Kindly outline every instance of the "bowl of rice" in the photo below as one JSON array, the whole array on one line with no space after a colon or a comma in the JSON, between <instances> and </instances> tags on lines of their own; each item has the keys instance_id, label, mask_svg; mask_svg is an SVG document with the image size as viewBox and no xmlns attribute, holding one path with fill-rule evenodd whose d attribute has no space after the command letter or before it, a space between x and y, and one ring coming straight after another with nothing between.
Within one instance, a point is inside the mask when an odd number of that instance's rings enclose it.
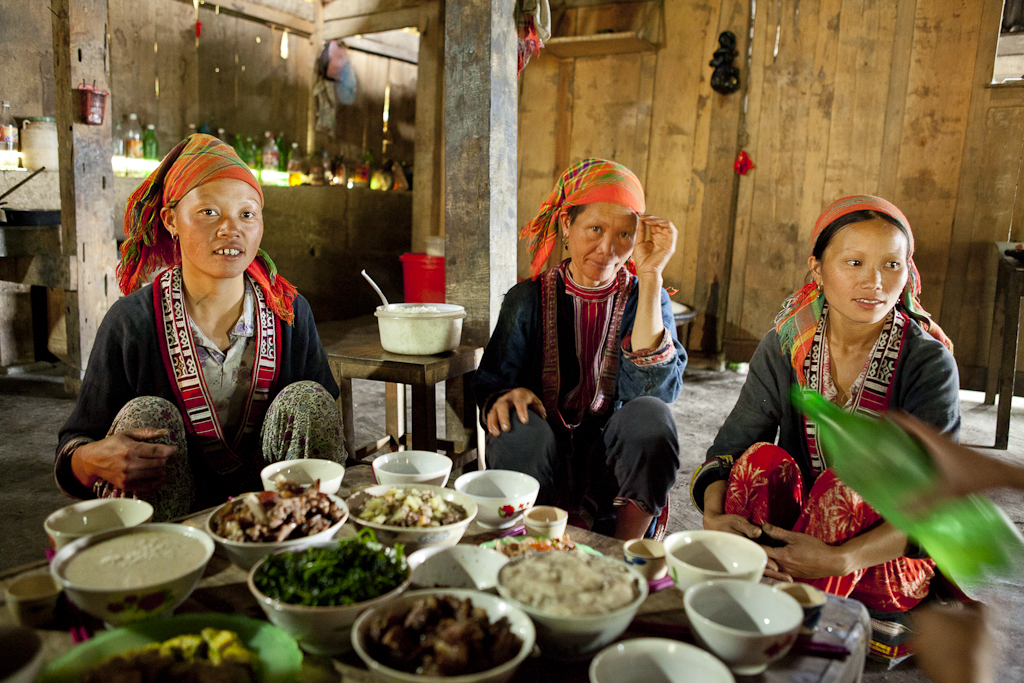
<instances>
[{"instance_id":1,"label":"bowl of rice","mask_svg":"<svg viewBox=\"0 0 1024 683\"><path fill-rule=\"evenodd\" d=\"M457 544L478 512L477 506L472 499L455 490L422 484L403 484L399 485L378 485L367 488L349 497L347 502L351 511L351 519L357 526L373 529L378 540L385 545L403 544L408 553L426 547L449 547Z\"/></svg>"},{"instance_id":2,"label":"bowl of rice","mask_svg":"<svg viewBox=\"0 0 1024 683\"><path fill-rule=\"evenodd\" d=\"M376 307L375 315L378 319L381 346L388 352L406 355L434 355L455 349L461 341L463 320L466 316L465 309L460 305L436 303L425 304L417 303L402 303Z\"/></svg>"}]
</instances>

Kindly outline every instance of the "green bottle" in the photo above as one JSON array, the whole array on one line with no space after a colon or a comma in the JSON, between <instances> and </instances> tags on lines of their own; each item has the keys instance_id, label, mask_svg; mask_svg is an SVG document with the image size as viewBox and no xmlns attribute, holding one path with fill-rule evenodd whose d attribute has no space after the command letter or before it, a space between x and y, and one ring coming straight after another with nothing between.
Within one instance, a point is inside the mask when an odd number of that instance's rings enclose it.
<instances>
[{"instance_id":1,"label":"green bottle","mask_svg":"<svg viewBox=\"0 0 1024 683\"><path fill-rule=\"evenodd\" d=\"M932 488L937 480L936 468L926 450L914 439L895 424L845 412L816 392L794 386L792 392L793 404L814 421L828 467L833 467L841 480L860 495L884 518L905 533L928 553L942 571L962 586L975 585L986 576L1013 576L1016 562L1024 560L1024 537L989 498L978 494L942 501L920 515L910 515L905 508L909 502Z\"/></svg>"},{"instance_id":2,"label":"green bottle","mask_svg":"<svg viewBox=\"0 0 1024 683\"><path fill-rule=\"evenodd\" d=\"M149 124L143 137L143 158L149 160L155 160L159 159L158 152L158 142L155 133L155 124Z\"/></svg>"}]
</instances>

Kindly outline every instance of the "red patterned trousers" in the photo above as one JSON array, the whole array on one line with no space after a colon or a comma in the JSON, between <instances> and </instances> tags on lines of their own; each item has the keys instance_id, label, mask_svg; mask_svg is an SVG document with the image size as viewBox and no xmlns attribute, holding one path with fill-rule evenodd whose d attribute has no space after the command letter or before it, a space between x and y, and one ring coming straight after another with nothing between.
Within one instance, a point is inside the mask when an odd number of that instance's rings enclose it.
<instances>
[{"instance_id":1,"label":"red patterned trousers","mask_svg":"<svg viewBox=\"0 0 1024 683\"><path fill-rule=\"evenodd\" d=\"M752 446L737 460L730 473L724 508L726 513L740 515L757 525L766 523L812 536L830 545L838 545L880 524L883 520L859 495L840 481L830 468L822 473L806 493L800 469L792 457L780 447L766 443L759 443ZM899 558L846 575L803 581L830 593L859 600L869 608L889 612L909 610L926 597L936 567L931 559Z\"/></svg>"}]
</instances>

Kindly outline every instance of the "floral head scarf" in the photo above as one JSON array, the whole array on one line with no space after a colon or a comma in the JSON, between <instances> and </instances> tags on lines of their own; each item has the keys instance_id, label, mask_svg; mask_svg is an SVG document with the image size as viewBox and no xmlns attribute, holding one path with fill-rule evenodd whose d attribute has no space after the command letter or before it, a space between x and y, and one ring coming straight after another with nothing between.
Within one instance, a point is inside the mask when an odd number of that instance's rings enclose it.
<instances>
[{"instance_id":1,"label":"floral head scarf","mask_svg":"<svg viewBox=\"0 0 1024 683\"><path fill-rule=\"evenodd\" d=\"M867 195L856 195L840 199L830 204L818 218L813 230L812 239L814 244L824 229L838 219L856 211L873 210L891 217L899 223L908 239L908 280L901 297L900 305L928 332L953 352L953 344L921 305L919 298L921 289L920 276L913 259L915 244L909 222L901 210L885 199ZM791 357L791 361L801 384L805 383L803 366L819 321L825 299L823 291L812 281L805 285L786 300L774 323L779 336L783 352Z\"/></svg>"},{"instance_id":2,"label":"floral head scarf","mask_svg":"<svg viewBox=\"0 0 1024 683\"><path fill-rule=\"evenodd\" d=\"M261 206L263 202L262 189L250 170L237 155L232 147L209 135L194 133L174 147L155 170L139 186L128 200L124 221L127 238L121 248L121 258L117 271L119 287L125 295L135 291L150 272L162 266L180 263L181 258L171 237L160 219L161 208L174 208L183 197L200 185L219 179L227 178L245 181L258 192ZM266 294L268 305L281 319L290 324L294 317L292 303L297 293L294 286L278 274L276 267L266 252L261 249L246 270Z\"/></svg>"},{"instance_id":3,"label":"floral head scarf","mask_svg":"<svg viewBox=\"0 0 1024 683\"><path fill-rule=\"evenodd\" d=\"M599 202L616 203L627 207L641 215L646 209L644 191L637 177L625 166L612 161L591 158L583 160L564 171L556 183L551 193L543 203L537 216L525 225L520 232L520 237L527 240L527 248L531 256L531 269L534 279L541 272L554 247L559 230L559 219L570 207Z\"/></svg>"}]
</instances>

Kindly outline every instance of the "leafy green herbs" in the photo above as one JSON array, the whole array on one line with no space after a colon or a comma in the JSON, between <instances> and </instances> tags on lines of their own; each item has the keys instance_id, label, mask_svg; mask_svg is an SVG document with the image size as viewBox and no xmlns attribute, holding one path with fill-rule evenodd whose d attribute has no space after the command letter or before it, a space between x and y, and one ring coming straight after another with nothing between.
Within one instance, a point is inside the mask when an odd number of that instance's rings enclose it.
<instances>
[{"instance_id":1,"label":"leafy green herbs","mask_svg":"<svg viewBox=\"0 0 1024 683\"><path fill-rule=\"evenodd\" d=\"M340 540L336 546L312 548L299 552L287 552L269 556L253 577L256 587L264 594L273 599L292 604L308 606L327 606L350 605L372 599L391 591L403 582L410 574L401 543L390 549L378 543L372 529L364 528L354 536Z\"/></svg>"}]
</instances>

